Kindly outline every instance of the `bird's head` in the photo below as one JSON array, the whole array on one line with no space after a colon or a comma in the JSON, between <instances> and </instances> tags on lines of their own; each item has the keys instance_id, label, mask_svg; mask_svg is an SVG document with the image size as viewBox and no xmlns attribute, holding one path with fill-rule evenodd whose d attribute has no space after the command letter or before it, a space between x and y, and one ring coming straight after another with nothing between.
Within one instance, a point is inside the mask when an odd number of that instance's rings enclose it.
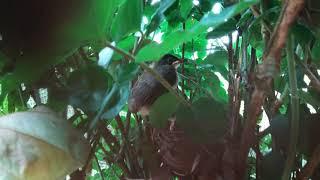
<instances>
[{"instance_id":1,"label":"bird's head","mask_svg":"<svg viewBox=\"0 0 320 180\"><path fill-rule=\"evenodd\" d=\"M175 56L174 56L170 54L167 54L163 56L157 63L157 65L172 65L176 66L181 63L180 59Z\"/></svg>"}]
</instances>

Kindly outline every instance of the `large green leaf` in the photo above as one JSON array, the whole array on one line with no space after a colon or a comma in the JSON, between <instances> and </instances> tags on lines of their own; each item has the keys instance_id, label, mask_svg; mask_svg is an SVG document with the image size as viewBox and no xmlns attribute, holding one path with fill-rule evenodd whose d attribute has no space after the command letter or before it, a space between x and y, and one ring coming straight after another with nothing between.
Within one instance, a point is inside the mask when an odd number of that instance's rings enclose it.
<instances>
[{"instance_id":1,"label":"large green leaf","mask_svg":"<svg viewBox=\"0 0 320 180\"><path fill-rule=\"evenodd\" d=\"M228 62L228 52L225 50L221 49L214 52L214 53L207 56L206 59L201 63L204 64L210 64L215 66L219 69L221 67L225 68Z\"/></svg>"},{"instance_id":2,"label":"large green leaf","mask_svg":"<svg viewBox=\"0 0 320 180\"><path fill-rule=\"evenodd\" d=\"M134 42L135 44L136 36L135 38L132 34L132 36L128 36L127 38L123 39L116 44L116 47L128 52L134 47ZM113 60L119 60L124 57L120 54L116 53L114 53L112 59Z\"/></svg>"},{"instance_id":3,"label":"large green leaf","mask_svg":"<svg viewBox=\"0 0 320 180\"><path fill-rule=\"evenodd\" d=\"M176 117L177 125L183 129L186 134L190 136L194 140L198 142L209 142L213 143L223 136L226 131L227 125L226 111L223 105L214 100L210 98L200 98L193 103L191 108L181 105L177 108Z\"/></svg>"},{"instance_id":4,"label":"large green leaf","mask_svg":"<svg viewBox=\"0 0 320 180\"><path fill-rule=\"evenodd\" d=\"M184 1L180 1L180 14L182 18L187 19L190 12L193 7L193 1L191 0L182 0Z\"/></svg>"},{"instance_id":5,"label":"large green leaf","mask_svg":"<svg viewBox=\"0 0 320 180\"><path fill-rule=\"evenodd\" d=\"M150 116L149 116L151 123L154 127L160 128L164 128L167 124L168 120L173 114L176 110L178 103L175 96L171 93L166 93L158 98L152 106L150 110Z\"/></svg>"},{"instance_id":6,"label":"large green leaf","mask_svg":"<svg viewBox=\"0 0 320 180\"><path fill-rule=\"evenodd\" d=\"M141 0L126 0L126 2L121 5L118 11L114 21L112 25L111 30L112 39L116 41L120 40L123 37L131 33L137 32L140 28L142 18L143 6L143 1Z\"/></svg>"},{"instance_id":7,"label":"large green leaf","mask_svg":"<svg viewBox=\"0 0 320 180\"><path fill-rule=\"evenodd\" d=\"M236 26L237 22L234 18L229 19L227 22L226 22L217 27L207 34L207 38L209 39L210 38L212 39L221 37L222 36L226 35L231 32L236 30Z\"/></svg>"},{"instance_id":8,"label":"large green leaf","mask_svg":"<svg viewBox=\"0 0 320 180\"><path fill-rule=\"evenodd\" d=\"M104 99L103 103L101 104L100 109L104 109L104 113L101 116L101 118L106 119L110 119L115 117L120 111L126 103L128 99L129 95L130 83L131 82L127 81L121 84L114 84L110 92L108 92Z\"/></svg>"},{"instance_id":9,"label":"large green leaf","mask_svg":"<svg viewBox=\"0 0 320 180\"><path fill-rule=\"evenodd\" d=\"M119 5L123 4L125 0L97 0L95 1L86 2L86 9L82 10L80 14L70 23L62 27L58 38L66 42L71 41L71 42L80 43L86 40L93 40L107 36L111 35L106 33L110 27L114 19L114 15Z\"/></svg>"},{"instance_id":10,"label":"large green leaf","mask_svg":"<svg viewBox=\"0 0 320 180\"><path fill-rule=\"evenodd\" d=\"M151 20L147 27L146 35L150 35L149 34L157 29L163 20L164 18L164 13L167 9L173 5L176 0L163 0L160 2L160 6L153 15Z\"/></svg>"},{"instance_id":11,"label":"large green leaf","mask_svg":"<svg viewBox=\"0 0 320 180\"><path fill-rule=\"evenodd\" d=\"M113 77L114 81L120 84L128 82L135 78L139 70L139 66L135 63L123 64L112 63L108 69L108 71L111 75Z\"/></svg>"},{"instance_id":12,"label":"large green leaf","mask_svg":"<svg viewBox=\"0 0 320 180\"><path fill-rule=\"evenodd\" d=\"M140 50L135 59L139 62L151 60L156 60L168 52L182 43L189 41L193 38L206 31L210 27L215 28L224 23L228 19L239 13L247 8L252 5L258 2L258 0L250 0L246 1L243 1L233 6L229 7L225 9L219 14L208 13L201 19L200 23L196 24L194 27L187 31L178 30L165 37L162 44L152 43Z\"/></svg>"}]
</instances>

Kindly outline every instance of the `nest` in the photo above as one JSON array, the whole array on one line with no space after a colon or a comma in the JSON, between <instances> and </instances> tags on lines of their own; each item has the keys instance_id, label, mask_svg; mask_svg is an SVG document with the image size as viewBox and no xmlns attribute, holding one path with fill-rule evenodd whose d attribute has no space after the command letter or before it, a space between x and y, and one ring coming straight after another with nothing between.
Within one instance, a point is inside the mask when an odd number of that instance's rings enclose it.
<instances>
[{"instance_id":1,"label":"nest","mask_svg":"<svg viewBox=\"0 0 320 180\"><path fill-rule=\"evenodd\" d=\"M159 129L153 128L152 133L152 138L153 142L157 148L159 154L162 160L162 163L169 168L171 172L179 176L188 176L197 177L197 179L218 179L219 174L221 174L220 164L223 151L223 143L205 144L198 143L194 142L178 127L175 125L174 121L170 121L170 123L168 127L164 129Z\"/></svg>"}]
</instances>

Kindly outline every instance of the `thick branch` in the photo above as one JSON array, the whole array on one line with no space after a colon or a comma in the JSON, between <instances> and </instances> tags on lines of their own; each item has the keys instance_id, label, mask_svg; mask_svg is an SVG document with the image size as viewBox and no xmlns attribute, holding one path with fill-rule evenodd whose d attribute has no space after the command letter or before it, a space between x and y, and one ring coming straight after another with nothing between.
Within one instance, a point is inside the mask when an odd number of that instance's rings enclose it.
<instances>
[{"instance_id":1,"label":"thick branch","mask_svg":"<svg viewBox=\"0 0 320 180\"><path fill-rule=\"evenodd\" d=\"M250 147L252 147L254 141L255 133L256 122L260 111L264 101L266 94L271 86L272 79L279 70L281 58L281 53L287 39L289 29L291 25L295 20L300 11L303 7L304 3L304 0L287 0L284 5L276 27L273 33L268 46L264 54L263 59L264 60L263 64L258 67L256 77L255 85L255 89L252 95L251 101L249 105L249 112L248 117L245 123L243 131L241 137L241 144L240 155L238 165L240 175L240 179L243 179L244 175L246 172L246 167L247 157Z\"/></svg>"}]
</instances>

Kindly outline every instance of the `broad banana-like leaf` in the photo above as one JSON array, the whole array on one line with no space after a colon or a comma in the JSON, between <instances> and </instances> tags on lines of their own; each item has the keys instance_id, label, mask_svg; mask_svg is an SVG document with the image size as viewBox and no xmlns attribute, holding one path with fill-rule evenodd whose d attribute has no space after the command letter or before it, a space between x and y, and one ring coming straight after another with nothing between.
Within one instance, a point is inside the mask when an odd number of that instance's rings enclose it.
<instances>
[{"instance_id":1,"label":"broad banana-like leaf","mask_svg":"<svg viewBox=\"0 0 320 180\"><path fill-rule=\"evenodd\" d=\"M52 180L61 179L78 168L83 166L88 157L90 146L80 132L73 128L69 122L65 120L49 109L45 107L39 107L31 111L23 112L19 112L0 117L0 179L13 180Z\"/></svg>"}]
</instances>

